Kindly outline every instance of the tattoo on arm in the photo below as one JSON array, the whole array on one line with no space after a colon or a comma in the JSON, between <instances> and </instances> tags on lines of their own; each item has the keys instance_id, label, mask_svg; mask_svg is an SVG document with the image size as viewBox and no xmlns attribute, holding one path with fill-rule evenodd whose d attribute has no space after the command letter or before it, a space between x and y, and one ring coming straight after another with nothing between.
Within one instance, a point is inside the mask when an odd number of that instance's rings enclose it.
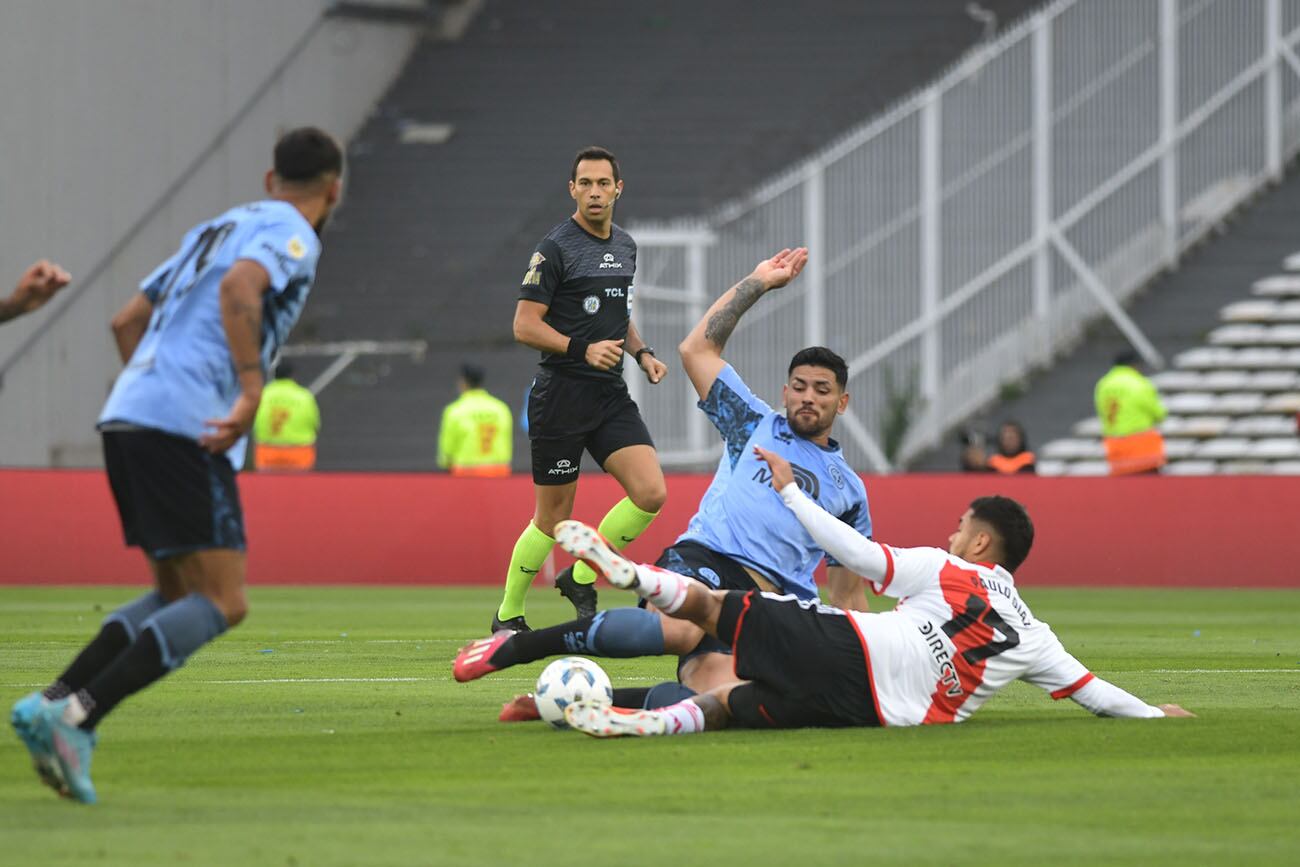
<instances>
[{"instance_id":1,"label":"tattoo on arm","mask_svg":"<svg viewBox=\"0 0 1300 867\"><path fill-rule=\"evenodd\" d=\"M734 297L719 310L710 317L705 330L705 338L722 350L734 330L740 318L764 293L763 281L753 277L748 277L734 287Z\"/></svg>"}]
</instances>

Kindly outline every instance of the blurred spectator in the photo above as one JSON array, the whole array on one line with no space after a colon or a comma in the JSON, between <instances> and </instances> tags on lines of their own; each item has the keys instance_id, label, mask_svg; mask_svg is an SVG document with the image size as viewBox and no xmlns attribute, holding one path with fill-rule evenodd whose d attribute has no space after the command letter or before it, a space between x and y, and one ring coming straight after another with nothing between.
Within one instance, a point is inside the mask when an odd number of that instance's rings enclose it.
<instances>
[{"instance_id":1,"label":"blurred spectator","mask_svg":"<svg viewBox=\"0 0 1300 867\"><path fill-rule=\"evenodd\" d=\"M962 472L985 472L989 471L985 444L986 438L983 432L974 428L965 428L959 434L959 467Z\"/></svg>"},{"instance_id":2,"label":"blurred spectator","mask_svg":"<svg viewBox=\"0 0 1300 867\"><path fill-rule=\"evenodd\" d=\"M275 470L304 471L313 469L316 461L316 442L320 427L319 408L312 392L294 381L292 364L282 360L277 367L274 380L265 386L255 419L253 433L255 441L254 462L256 470Z\"/></svg>"},{"instance_id":3,"label":"blurred spectator","mask_svg":"<svg viewBox=\"0 0 1300 867\"><path fill-rule=\"evenodd\" d=\"M1111 475L1122 475L1157 472L1166 462L1164 442L1158 427L1167 414L1155 386L1138 368L1140 361L1135 352L1126 351L1116 357L1112 369L1097 382L1094 396Z\"/></svg>"},{"instance_id":4,"label":"blurred spectator","mask_svg":"<svg viewBox=\"0 0 1300 867\"><path fill-rule=\"evenodd\" d=\"M8 298L0 298L0 322L4 322L35 310L42 306L59 290L70 282L70 274L56 264L45 260L40 260L30 266L21 276L14 290Z\"/></svg>"},{"instance_id":5,"label":"blurred spectator","mask_svg":"<svg viewBox=\"0 0 1300 867\"><path fill-rule=\"evenodd\" d=\"M1029 450L1026 436L1022 425L1012 420L1006 420L1000 426L997 437L997 451L987 458L987 467L993 471L1002 474L1036 473L1035 454Z\"/></svg>"},{"instance_id":6,"label":"blurred spectator","mask_svg":"<svg viewBox=\"0 0 1300 867\"><path fill-rule=\"evenodd\" d=\"M505 403L490 394L483 388L484 372L480 367L466 364L461 369L458 386L461 395L444 409L440 425L437 462L439 467L450 470L453 475L487 477L509 475L513 440L511 411Z\"/></svg>"}]
</instances>

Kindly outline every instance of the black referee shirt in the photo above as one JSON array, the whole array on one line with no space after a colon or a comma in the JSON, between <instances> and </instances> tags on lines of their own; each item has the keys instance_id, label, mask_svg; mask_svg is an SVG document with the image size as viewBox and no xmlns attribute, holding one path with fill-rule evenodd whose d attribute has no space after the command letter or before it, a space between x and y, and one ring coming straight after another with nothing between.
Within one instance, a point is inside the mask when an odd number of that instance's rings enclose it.
<instances>
[{"instance_id":1,"label":"black referee shirt","mask_svg":"<svg viewBox=\"0 0 1300 867\"><path fill-rule=\"evenodd\" d=\"M601 239L585 231L572 217L551 230L537 246L521 285L519 298L548 305L544 321L563 335L590 343L626 338L630 318L637 247L631 236L618 225L612 225L611 238ZM622 361L609 371L602 371L561 354L542 352L541 365L571 375L605 379L620 379L622 374Z\"/></svg>"}]
</instances>

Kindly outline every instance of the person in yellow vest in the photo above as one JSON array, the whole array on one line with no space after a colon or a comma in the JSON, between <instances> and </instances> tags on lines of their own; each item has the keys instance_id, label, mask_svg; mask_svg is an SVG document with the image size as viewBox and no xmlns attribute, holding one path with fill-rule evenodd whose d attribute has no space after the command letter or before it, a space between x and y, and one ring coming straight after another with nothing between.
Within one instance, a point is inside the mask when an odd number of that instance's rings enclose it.
<instances>
[{"instance_id":1,"label":"person in yellow vest","mask_svg":"<svg viewBox=\"0 0 1300 867\"><path fill-rule=\"evenodd\" d=\"M497 477L509 475L513 444L512 413L506 404L483 389L484 370L469 364L462 366L458 383L459 397L444 409L441 420L438 441L437 465L457 476Z\"/></svg>"},{"instance_id":2,"label":"person in yellow vest","mask_svg":"<svg viewBox=\"0 0 1300 867\"><path fill-rule=\"evenodd\" d=\"M260 404L255 418L253 432L255 442L254 465L257 470L298 471L312 470L316 461L316 442L320 427L320 418L318 405L312 392L294 381L292 366L286 361L281 361L276 370L275 379L264 387Z\"/></svg>"},{"instance_id":3,"label":"person in yellow vest","mask_svg":"<svg viewBox=\"0 0 1300 867\"><path fill-rule=\"evenodd\" d=\"M987 458L987 467L997 473L1010 475L1023 473L1034 474L1036 470L1035 455L1028 447L1027 438L1022 425L1012 419L1002 422L997 435L997 451Z\"/></svg>"},{"instance_id":4,"label":"person in yellow vest","mask_svg":"<svg viewBox=\"0 0 1300 867\"><path fill-rule=\"evenodd\" d=\"M1101 422L1103 438L1111 476L1158 472L1166 462L1164 441L1158 427L1167 414L1155 386L1137 367L1139 359L1136 353L1129 351L1116 356L1112 369L1098 381L1094 394L1096 409Z\"/></svg>"}]
</instances>

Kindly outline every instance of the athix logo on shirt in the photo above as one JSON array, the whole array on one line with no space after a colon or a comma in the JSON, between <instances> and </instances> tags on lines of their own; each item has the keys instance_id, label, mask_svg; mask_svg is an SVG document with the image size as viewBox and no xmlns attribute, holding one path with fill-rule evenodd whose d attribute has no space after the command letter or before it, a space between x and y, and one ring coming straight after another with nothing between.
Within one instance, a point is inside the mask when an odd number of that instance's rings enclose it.
<instances>
[{"instance_id":1,"label":"athix logo on shirt","mask_svg":"<svg viewBox=\"0 0 1300 867\"><path fill-rule=\"evenodd\" d=\"M601 264L599 265L599 269L604 269L623 268L623 263L615 261L615 256L611 253L604 253Z\"/></svg>"},{"instance_id":2,"label":"athix logo on shirt","mask_svg":"<svg viewBox=\"0 0 1300 867\"><path fill-rule=\"evenodd\" d=\"M580 468L568 459L560 459L552 469L548 470L548 475L566 475L576 473Z\"/></svg>"}]
</instances>

